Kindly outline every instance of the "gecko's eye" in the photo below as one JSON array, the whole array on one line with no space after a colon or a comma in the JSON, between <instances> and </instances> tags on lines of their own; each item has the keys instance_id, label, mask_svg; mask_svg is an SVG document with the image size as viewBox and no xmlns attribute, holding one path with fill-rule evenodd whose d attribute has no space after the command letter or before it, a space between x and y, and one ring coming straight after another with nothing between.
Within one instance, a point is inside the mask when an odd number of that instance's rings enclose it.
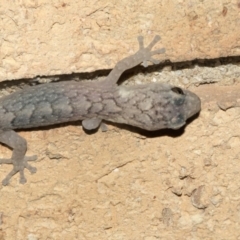
<instances>
[{"instance_id":1,"label":"gecko's eye","mask_svg":"<svg viewBox=\"0 0 240 240\"><path fill-rule=\"evenodd\" d=\"M174 103L176 106L180 106L183 105L184 101L185 103L185 97L186 97L182 89L178 87L172 87L171 90L175 93L179 95L175 97L174 98Z\"/></svg>"},{"instance_id":2,"label":"gecko's eye","mask_svg":"<svg viewBox=\"0 0 240 240\"><path fill-rule=\"evenodd\" d=\"M173 87L171 90L176 93L182 95L184 95L184 93L182 89L178 87Z\"/></svg>"}]
</instances>

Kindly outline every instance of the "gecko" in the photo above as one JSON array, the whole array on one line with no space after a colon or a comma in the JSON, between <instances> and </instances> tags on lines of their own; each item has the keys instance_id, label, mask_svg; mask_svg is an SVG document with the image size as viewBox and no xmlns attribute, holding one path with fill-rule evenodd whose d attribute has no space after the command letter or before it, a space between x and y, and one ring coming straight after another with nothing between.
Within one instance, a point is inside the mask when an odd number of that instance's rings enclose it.
<instances>
[{"instance_id":1,"label":"gecko","mask_svg":"<svg viewBox=\"0 0 240 240\"><path fill-rule=\"evenodd\" d=\"M151 56L166 52L164 48L152 50L153 46L161 39L157 34L147 47L144 47L143 39L142 35L138 37L139 49L136 53L119 61L103 81L87 81L79 82L72 80L47 83L29 87L0 98L0 142L4 144L12 149L12 155L10 159L0 158L0 164L12 164L13 168L2 181L2 185L7 185L12 177L17 173L20 173L19 183L24 184L27 180L24 174L25 167L31 173L35 173L37 169L29 164L29 161L33 161L37 160L37 156L26 156L27 148L27 141L16 132L15 129L28 129L68 122L82 120L82 127L87 130L97 129L98 127L107 130L102 120L130 125L150 131L153 131L165 128L178 129L184 125L187 119L199 112L201 108L201 102L198 96L191 92L165 83L153 83L133 85L118 85L117 83L120 77L125 70L132 68L142 63L144 67L148 67L148 61L157 64L160 62Z\"/></svg>"}]
</instances>

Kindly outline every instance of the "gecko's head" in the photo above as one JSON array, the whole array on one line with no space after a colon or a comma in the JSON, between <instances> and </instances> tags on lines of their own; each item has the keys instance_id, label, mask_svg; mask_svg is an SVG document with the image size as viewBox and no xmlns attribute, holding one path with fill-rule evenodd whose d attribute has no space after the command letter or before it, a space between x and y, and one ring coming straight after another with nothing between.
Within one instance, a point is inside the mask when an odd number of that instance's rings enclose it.
<instances>
[{"instance_id":1,"label":"gecko's head","mask_svg":"<svg viewBox=\"0 0 240 240\"><path fill-rule=\"evenodd\" d=\"M110 120L128 124L139 127L146 130L152 131L166 128L177 129L185 125L187 119L200 111L201 107L201 102L198 96L191 92L165 83L151 83L149 84L143 84L132 86L121 86L117 88L117 95L115 98L116 104L121 111L121 115L111 119L107 118Z\"/></svg>"},{"instance_id":2,"label":"gecko's head","mask_svg":"<svg viewBox=\"0 0 240 240\"><path fill-rule=\"evenodd\" d=\"M149 107L148 112L144 112L152 119L150 126L148 130L155 130L163 128L178 129L184 125L185 125L187 119L191 117L200 111L201 107L201 102L198 96L190 91L186 90L164 83L157 83L149 85L148 93L148 99L152 98L151 105L151 110Z\"/></svg>"}]
</instances>

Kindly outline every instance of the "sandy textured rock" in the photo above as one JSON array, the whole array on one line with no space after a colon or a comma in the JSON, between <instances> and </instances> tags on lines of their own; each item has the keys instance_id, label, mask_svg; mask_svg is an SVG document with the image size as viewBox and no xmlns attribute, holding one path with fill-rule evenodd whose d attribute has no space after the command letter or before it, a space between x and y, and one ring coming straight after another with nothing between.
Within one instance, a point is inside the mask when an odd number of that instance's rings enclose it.
<instances>
[{"instance_id":1,"label":"sandy textured rock","mask_svg":"<svg viewBox=\"0 0 240 240\"><path fill-rule=\"evenodd\" d=\"M202 98L202 110L199 116L191 121L185 128L178 131L162 131L144 134L133 128L110 125L108 133L99 131L88 136L77 123L73 125L63 125L59 127L19 132L28 140L29 146L28 154L38 154L39 159L34 165L39 169L35 175L26 174L28 181L25 185L19 185L17 176L12 179L9 186L1 188L0 203L1 229L2 239L97 239L167 239L220 239L238 239L240 235L239 229L240 193L239 189L240 175L240 133L239 126L240 110L239 106L240 96L240 85L228 86L208 85L190 89ZM11 151L1 145L0 150L0 157L10 156ZM11 167L6 165L0 167L0 177L4 177ZM222 106L227 106L224 110Z\"/></svg>"},{"instance_id":2,"label":"sandy textured rock","mask_svg":"<svg viewBox=\"0 0 240 240\"><path fill-rule=\"evenodd\" d=\"M189 62L161 67L134 70L133 75L124 84L138 84L162 81L187 88L199 95L202 101L202 110L199 116L191 120L185 128L177 131L164 130L152 133L143 132L131 127L109 124L109 131L86 134L78 123L19 132L28 142L28 155L38 154L38 161L32 164L38 168L38 172L32 176L26 171L27 182L24 186L18 183L18 174L13 178L9 186L0 186L0 239L21 240L55 239L98 240L157 240L240 239L240 192L239 188L240 178L240 65L237 56L225 62L220 59L216 63L203 66ZM0 5L1 18L0 23L0 80L78 72L94 71L98 69L110 69L119 60L137 50L136 36L140 34L146 36L146 42L150 41L155 34L161 34L162 40L158 47L166 46L166 55L160 58L176 61L239 55L240 37L238 29L240 8L239 1L131 1L33 1L29 0L15 1L3 0ZM2 84L0 95L6 95L22 86L19 80L12 83ZM0 158L11 156L11 150L0 144ZM0 179L4 178L13 166L1 165L0 170ZM53 80L46 76L41 82ZM93 73L93 78L97 80L98 75Z\"/></svg>"},{"instance_id":3,"label":"sandy textured rock","mask_svg":"<svg viewBox=\"0 0 240 240\"><path fill-rule=\"evenodd\" d=\"M138 47L136 37L141 34L146 37L147 41L151 40L154 35L158 34L162 36L162 41L158 47L164 46L167 50L165 56L159 56L159 59L175 61L183 61L195 59L216 58L224 56L235 56L240 54L240 36L239 32L240 20L240 2L236 0L210 1L183 0L159 1L154 0L142 1L137 0L129 1L125 0L121 1L104 0L100 1L67 0L63 1L33 0L12 1L2 0L0 6L0 12L1 16L0 25L0 80L7 80L25 78L31 78L37 76L61 74L76 72L90 72L101 69L111 69L118 60L136 51Z\"/></svg>"}]
</instances>

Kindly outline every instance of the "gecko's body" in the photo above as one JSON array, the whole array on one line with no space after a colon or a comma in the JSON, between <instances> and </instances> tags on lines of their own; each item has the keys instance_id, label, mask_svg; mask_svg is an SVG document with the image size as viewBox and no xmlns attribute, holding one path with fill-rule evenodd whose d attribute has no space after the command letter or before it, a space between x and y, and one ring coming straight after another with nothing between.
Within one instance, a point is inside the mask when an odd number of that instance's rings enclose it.
<instances>
[{"instance_id":1,"label":"gecko's body","mask_svg":"<svg viewBox=\"0 0 240 240\"><path fill-rule=\"evenodd\" d=\"M31 128L56 124L59 123L81 120L84 128L90 130L99 127L102 120L106 120L114 122L127 124L151 131L166 128L177 129L184 125L187 119L200 111L200 100L194 93L163 83L154 83L132 86L119 86L116 84L120 76L125 70L135 66L143 62L146 66L146 61L151 61L156 62L151 56L164 51L162 49L153 51L150 50L159 39L159 37L155 37L148 47L143 48L142 38L139 39L140 45L140 50L135 54L119 62L104 81L100 82L77 82L73 81L52 83L45 84L32 87L16 92L0 99L0 141L13 149L12 159L0 159L0 163L13 163L13 169L6 177L3 181L3 185L8 184L9 180L15 173L20 172L20 183L25 183L24 168L28 168L33 174L37 170L29 165L28 161L36 160L36 156L29 157L25 156L27 148L26 140L19 136L13 129L18 129Z\"/></svg>"}]
</instances>

